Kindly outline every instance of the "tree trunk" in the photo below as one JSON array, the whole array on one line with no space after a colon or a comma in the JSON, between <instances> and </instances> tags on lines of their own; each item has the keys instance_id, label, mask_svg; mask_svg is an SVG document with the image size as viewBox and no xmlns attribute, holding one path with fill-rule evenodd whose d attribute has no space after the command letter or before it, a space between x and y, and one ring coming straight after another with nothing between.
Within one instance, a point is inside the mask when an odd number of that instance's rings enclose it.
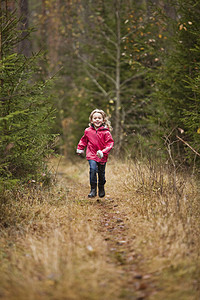
<instances>
[{"instance_id":1,"label":"tree trunk","mask_svg":"<svg viewBox=\"0 0 200 300\"><path fill-rule=\"evenodd\" d=\"M15 8L15 1L13 0L14 1L10 1L6 0L6 11L12 12Z\"/></svg>"},{"instance_id":2,"label":"tree trunk","mask_svg":"<svg viewBox=\"0 0 200 300\"><path fill-rule=\"evenodd\" d=\"M19 52L23 54L28 57L29 56L30 56L31 49L31 45L29 40L26 37L29 25L29 18L28 20L29 13L28 4L28 0L20 0L20 14L22 19L21 20L21 24L20 28L22 31L22 39L19 46Z\"/></svg>"},{"instance_id":3,"label":"tree trunk","mask_svg":"<svg viewBox=\"0 0 200 300\"><path fill-rule=\"evenodd\" d=\"M121 30L120 25L121 27L120 16L120 0L116 0L116 22L117 32L116 30L117 36L117 46L116 65L116 92L115 119L115 150L117 155L119 155L121 144L121 107L120 88L120 69L121 49Z\"/></svg>"},{"instance_id":4,"label":"tree trunk","mask_svg":"<svg viewBox=\"0 0 200 300\"><path fill-rule=\"evenodd\" d=\"M59 24L60 20L59 15L59 1L54 1L49 8L49 16L50 14L48 21L49 26L47 28L47 32L49 49L48 53L49 57L50 71L53 72L53 73L58 71L59 68L58 65L59 56L58 58L59 48L59 44L60 40L59 35Z\"/></svg>"},{"instance_id":5,"label":"tree trunk","mask_svg":"<svg viewBox=\"0 0 200 300\"><path fill-rule=\"evenodd\" d=\"M2 60L2 0L0 0L0 19L1 17L0 21L1 19L0 28L0 60ZM1 85L2 83L2 78L1 80Z\"/></svg>"},{"instance_id":6,"label":"tree trunk","mask_svg":"<svg viewBox=\"0 0 200 300\"><path fill-rule=\"evenodd\" d=\"M0 23L1 21L0 26L0 62L2 59L2 0L0 0ZM2 88L3 83L3 79L0 79L0 85Z\"/></svg>"}]
</instances>

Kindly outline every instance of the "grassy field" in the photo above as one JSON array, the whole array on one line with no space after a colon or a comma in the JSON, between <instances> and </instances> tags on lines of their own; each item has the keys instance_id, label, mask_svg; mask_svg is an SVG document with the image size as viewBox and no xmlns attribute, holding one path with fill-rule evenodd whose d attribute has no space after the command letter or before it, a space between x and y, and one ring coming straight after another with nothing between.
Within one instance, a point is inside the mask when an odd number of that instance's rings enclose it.
<instances>
[{"instance_id":1,"label":"grassy field","mask_svg":"<svg viewBox=\"0 0 200 300\"><path fill-rule=\"evenodd\" d=\"M51 162L50 168L54 178L54 184L49 188L42 188L40 184L22 188L12 194L7 193L1 201L0 256L0 299L11 300L19 299L64 300L115 300L119 299L184 300L193 300L200 299L200 256L200 192L194 179L184 174L173 175L163 166L154 165L151 163L125 162L110 160L106 168L106 197L102 199L97 198L91 199L86 198L89 190L87 162L78 158L74 163L59 159Z\"/></svg>"}]
</instances>

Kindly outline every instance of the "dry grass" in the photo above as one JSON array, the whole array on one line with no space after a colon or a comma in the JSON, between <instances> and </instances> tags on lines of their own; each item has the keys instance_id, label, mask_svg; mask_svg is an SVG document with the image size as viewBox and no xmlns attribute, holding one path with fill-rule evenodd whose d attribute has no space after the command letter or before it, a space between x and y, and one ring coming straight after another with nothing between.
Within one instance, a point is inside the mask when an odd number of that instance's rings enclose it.
<instances>
[{"instance_id":1,"label":"dry grass","mask_svg":"<svg viewBox=\"0 0 200 300\"><path fill-rule=\"evenodd\" d=\"M200 256L200 196L197 184L194 179L185 174L179 174L176 178L176 187L173 186L173 176L166 167L140 163L127 162L122 164L112 165L112 173L116 178L114 180L119 182L118 170L120 169L121 178L120 189L115 196L122 200L121 207L126 213L129 219L129 240L138 253L142 255L140 264L144 272L149 273L156 278L158 291L153 295L149 299L168 299L172 300L177 299L199 299L200 295Z\"/></svg>"},{"instance_id":2,"label":"dry grass","mask_svg":"<svg viewBox=\"0 0 200 300\"><path fill-rule=\"evenodd\" d=\"M115 287L119 279L116 275L113 267L106 262L107 258L107 250L104 239L96 232L98 216L94 208L86 202L83 206L81 201L77 198L68 196L70 189L63 190L59 183L59 186L48 192L35 191L33 190L17 197L15 203L8 202L3 206L7 208L5 219L7 229L1 228L1 246L0 253L1 257L0 278L1 285L0 290L0 295L1 299L99 299L102 297L105 299L116 299L118 291Z\"/></svg>"},{"instance_id":3,"label":"dry grass","mask_svg":"<svg viewBox=\"0 0 200 300\"><path fill-rule=\"evenodd\" d=\"M143 277L149 278L153 283L150 294L140 291L144 298L172 300L190 300L199 299L198 280L199 276L200 222L199 192L194 179L179 175L176 184L177 190L173 189L171 175L162 167L157 167L140 163L110 161L107 166L107 198L102 201L109 206L97 205L96 199L88 201L87 196L88 188L88 163L80 160L75 163L61 161L57 169L56 162L52 162L56 170L56 183L48 190L42 190L35 187L24 189L6 197L1 204L0 255L1 260L0 271L0 299L16 299L24 300L31 299L95 300L137 299L133 290L132 297L127 291L127 278L130 278L130 253L134 251L135 255L133 259ZM123 263L112 259L110 244L105 240L105 236L100 229L100 223L102 216L106 212L111 215L114 211L112 206L113 200L118 211L116 213L125 220L126 229L122 235L126 242L123 253ZM115 239L115 233L111 231L109 237ZM119 254L116 250L115 255L120 261ZM141 289L134 285L135 290Z\"/></svg>"}]
</instances>

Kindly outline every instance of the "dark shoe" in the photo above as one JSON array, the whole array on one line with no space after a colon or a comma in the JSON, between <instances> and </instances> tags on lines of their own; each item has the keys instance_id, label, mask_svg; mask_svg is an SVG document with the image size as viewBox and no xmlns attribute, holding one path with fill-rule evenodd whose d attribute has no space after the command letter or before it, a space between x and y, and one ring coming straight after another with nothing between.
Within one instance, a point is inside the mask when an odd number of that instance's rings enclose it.
<instances>
[{"instance_id":1,"label":"dark shoe","mask_svg":"<svg viewBox=\"0 0 200 300\"><path fill-rule=\"evenodd\" d=\"M91 187L91 190L89 194L88 195L89 198L92 198L96 196L97 194L97 188L95 187Z\"/></svg>"},{"instance_id":2,"label":"dark shoe","mask_svg":"<svg viewBox=\"0 0 200 300\"><path fill-rule=\"evenodd\" d=\"M104 185L100 185L98 186L99 190L99 197L101 198L105 196L105 194Z\"/></svg>"}]
</instances>

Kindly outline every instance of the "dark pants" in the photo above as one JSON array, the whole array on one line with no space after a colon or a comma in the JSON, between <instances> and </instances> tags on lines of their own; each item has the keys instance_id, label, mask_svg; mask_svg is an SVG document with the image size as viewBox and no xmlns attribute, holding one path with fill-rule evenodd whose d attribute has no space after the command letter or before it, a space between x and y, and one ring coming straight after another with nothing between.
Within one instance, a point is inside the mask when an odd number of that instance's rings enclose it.
<instances>
[{"instance_id":1,"label":"dark pants","mask_svg":"<svg viewBox=\"0 0 200 300\"><path fill-rule=\"evenodd\" d=\"M90 185L92 186L96 186L97 184L97 172L98 174L98 184L100 185L104 185L106 181L105 178L105 172L106 162L105 164L101 164L93 160L88 160L90 167Z\"/></svg>"}]
</instances>

